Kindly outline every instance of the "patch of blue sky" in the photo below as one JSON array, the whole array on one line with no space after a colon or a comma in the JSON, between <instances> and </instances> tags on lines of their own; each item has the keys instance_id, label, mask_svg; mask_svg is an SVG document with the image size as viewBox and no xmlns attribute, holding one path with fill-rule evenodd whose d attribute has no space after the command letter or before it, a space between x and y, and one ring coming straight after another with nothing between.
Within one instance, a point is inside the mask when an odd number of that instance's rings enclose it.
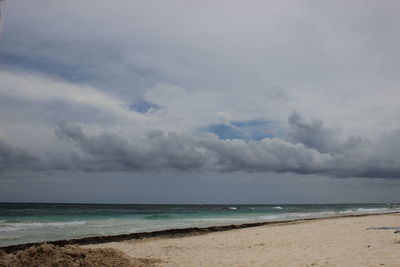
<instances>
[{"instance_id":1,"label":"patch of blue sky","mask_svg":"<svg viewBox=\"0 0 400 267\"><path fill-rule=\"evenodd\" d=\"M278 123L272 121L262 120L250 120L248 121L234 121L229 124L213 124L203 128L202 130L208 132L215 134L221 139L239 139L248 141L252 140L257 141L267 138L280 137L284 135L284 130L280 127Z\"/></svg>"},{"instance_id":2,"label":"patch of blue sky","mask_svg":"<svg viewBox=\"0 0 400 267\"><path fill-rule=\"evenodd\" d=\"M77 65L72 61L68 62L73 56L67 47L57 42L41 41L33 41L30 43L24 43L21 46L22 38L22 33L16 32L8 35L7 38L3 39L0 49L0 68L29 72L50 74L75 83L82 83L87 82L93 79L92 75L87 71L85 71L85 67L81 65Z\"/></svg>"},{"instance_id":3,"label":"patch of blue sky","mask_svg":"<svg viewBox=\"0 0 400 267\"><path fill-rule=\"evenodd\" d=\"M99 44L93 45L92 43L70 44L57 41L52 42L46 41L39 41L33 42L25 46L19 45L21 41L21 37L15 34L2 41L0 48L0 68L6 70L49 74L69 82L80 84L85 84L96 87L120 96L132 101L141 97L144 90L153 84L155 75L151 70L139 68L125 61L118 51L106 45Z\"/></svg>"},{"instance_id":4,"label":"patch of blue sky","mask_svg":"<svg viewBox=\"0 0 400 267\"><path fill-rule=\"evenodd\" d=\"M0 50L0 67L7 69L17 69L23 71L29 72L33 71L37 73L44 73L54 75L68 81L76 83L88 83L94 78L90 74L80 67L61 64L57 61L46 58L35 57L30 55L14 54L2 53Z\"/></svg>"},{"instance_id":5,"label":"patch of blue sky","mask_svg":"<svg viewBox=\"0 0 400 267\"><path fill-rule=\"evenodd\" d=\"M138 101L135 103L129 106L129 109L140 113L151 113L156 111L160 109L162 107L158 105L144 100L141 101Z\"/></svg>"}]
</instances>

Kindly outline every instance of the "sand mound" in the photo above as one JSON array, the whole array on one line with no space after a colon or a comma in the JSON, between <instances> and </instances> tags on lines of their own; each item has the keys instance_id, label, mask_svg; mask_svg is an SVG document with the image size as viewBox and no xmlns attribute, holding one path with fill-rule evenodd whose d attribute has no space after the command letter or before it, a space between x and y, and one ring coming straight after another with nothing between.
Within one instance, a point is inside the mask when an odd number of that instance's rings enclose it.
<instances>
[{"instance_id":1,"label":"sand mound","mask_svg":"<svg viewBox=\"0 0 400 267\"><path fill-rule=\"evenodd\" d=\"M87 266L91 267L106 266L153 266L154 264L159 262L159 260L148 259L130 258L123 253L115 249L108 248L102 249L86 249L76 246L69 245L64 247L60 247L49 244L43 244L38 246L34 246L14 254L7 254L0 250L0 267L39 266L66 266Z\"/></svg>"}]
</instances>

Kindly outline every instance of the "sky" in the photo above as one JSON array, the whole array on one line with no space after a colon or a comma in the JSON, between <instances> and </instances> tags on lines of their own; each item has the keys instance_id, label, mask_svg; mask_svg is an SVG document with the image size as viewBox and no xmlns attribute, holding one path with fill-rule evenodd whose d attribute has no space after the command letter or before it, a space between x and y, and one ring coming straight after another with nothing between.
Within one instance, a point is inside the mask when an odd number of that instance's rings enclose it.
<instances>
[{"instance_id":1,"label":"sky","mask_svg":"<svg viewBox=\"0 0 400 267\"><path fill-rule=\"evenodd\" d=\"M169 203L332 203L355 202L400 202L400 49L400 22L398 16L400 2L394 0L374 1L367 0L341 1L264 1L120 0L109 1L97 0L66 1L56 0L9 0L2 3L3 32L0 41L0 201L50 202Z\"/></svg>"}]
</instances>

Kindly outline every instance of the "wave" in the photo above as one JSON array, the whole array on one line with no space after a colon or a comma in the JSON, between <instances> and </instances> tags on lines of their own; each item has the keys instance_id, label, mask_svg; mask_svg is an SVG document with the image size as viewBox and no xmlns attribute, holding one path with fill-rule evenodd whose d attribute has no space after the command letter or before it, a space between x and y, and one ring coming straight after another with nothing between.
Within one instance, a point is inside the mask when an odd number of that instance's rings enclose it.
<instances>
[{"instance_id":1,"label":"wave","mask_svg":"<svg viewBox=\"0 0 400 267\"><path fill-rule=\"evenodd\" d=\"M236 207L228 207L228 209L235 210L239 209Z\"/></svg>"},{"instance_id":2,"label":"wave","mask_svg":"<svg viewBox=\"0 0 400 267\"><path fill-rule=\"evenodd\" d=\"M354 212L364 214L382 213L399 212L400 210L399 208L359 208Z\"/></svg>"},{"instance_id":3,"label":"wave","mask_svg":"<svg viewBox=\"0 0 400 267\"><path fill-rule=\"evenodd\" d=\"M104 227L108 227L113 226L117 224L118 220L114 219L108 219L106 220L97 220L87 221L87 225L91 227L98 227L96 228Z\"/></svg>"},{"instance_id":4,"label":"wave","mask_svg":"<svg viewBox=\"0 0 400 267\"><path fill-rule=\"evenodd\" d=\"M300 218L313 218L328 217L337 215L337 212L333 211L321 211L319 212L306 212L300 213L302 212L296 213L289 213L285 214L291 216L289 217Z\"/></svg>"},{"instance_id":5,"label":"wave","mask_svg":"<svg viewBox=\"0 0 400 267\"><path fill-rule=\"evenodd\" d=\"M79 226L86 224L86 221L73 221L69 222L50 222L46 223L42 222L17 223L0 223L0 232L8 232L24 230L37 229L52 227L57 228L61 228Z\"/></svg>"},{"instance_id":6,"label":"wave","mask_svg":"<svg viewBox=\"0 0 400 267\"><path fill-rule=\"evenodd\" d=\"M267 215L263 216L258 216L258 219L265 221L271 221L283 218L285 216L281 215Z\"/></svg>"},{"instance_id":7,"label":"wave","mask_svg":"<svg viewBox=\"0 0 400 267\"><path fill-rule=\"evenodd\" d=\"M381 213L386 213L394 211L399 211L400 209L396 208L359 208L355 209L349 209L342 211L339 212L339 214L347 215L352 214L362 214Z\"/></svg>"},{"instance_id":8,"label":"wave","mask_svg":"<svg viewBox=\"0 0 400 267\"><path fill-rule=\"evenodd\" d=\"M281 220L282 219L290 219L313 218L317 218L332 217L336 216L353 215L372 214L387 213L395 211L400 211L400 209L378 208L358 208L356 209L349 209L341 211L336 211L332 210L313 212L306 212L288 213L284 213L280 215Z\"/></svg>"},{"instance_id":9,"label":"wave","mask_svg":"<svg viewBox=\"0 0 400 267\"><path fill-rule=\"evenodd\" d=\"M218 222L216 223L223 222L245 222L251 219L252 218L240 217L234 217L216 218L212 218L212 217L210 218L192 219L187 219L187 221L200 222L210 223L211 222Z\"/></svg>"},{"instance_id":10,"label":"wave","mask_svg":"<svg viewBox=\"0 0 400 267\"><path fill-rule=\"evenodd\" d=\"M154 215L144 216L143 219L150 220L162 220L174 218L172 217L174 216L162 214L152 214Z\"/></svg>"},{"instance_id":11,"label":"wave","mask_svg":"<svg viewBox=\"0 0 400 267\"><path fill-rule=\"evenodd\" d=\"M278 210L284 209L282 207L278 206L274 207L271 208L275 209L279 209Z\"/></svg>"}]
</instances>

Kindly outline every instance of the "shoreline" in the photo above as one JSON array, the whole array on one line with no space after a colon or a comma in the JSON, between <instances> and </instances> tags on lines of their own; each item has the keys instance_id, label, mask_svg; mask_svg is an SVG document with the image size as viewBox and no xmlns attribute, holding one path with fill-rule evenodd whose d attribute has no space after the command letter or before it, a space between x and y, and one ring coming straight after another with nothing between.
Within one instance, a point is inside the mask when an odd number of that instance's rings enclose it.
<instances>
[{"instance_id":1,"label":"shoreline","mask_svg":"<svg viewBox=\"0 0 400 267\"><path fill-rule=\"evenodd\" d=\"M28 243L0 247L0 249L7 253L14 253L28 248L46 243L62 247L68 245L93 245L114 242L120 242L130 240L135 240L156 237L180 237L194 235L200 235L213 232L219 232L247 228L270 225L282 225L295 224L304 222L324 220L329 220L341 218L362 217L395 214L400 214L397 210L393 212L365 214L342 215L318 218L307 218L290 220L258 222L254 223L236 224L217 226L199 227L177 228L148 232L144 232L125 234L102 236L98 236L78 238L62 240L48 241Z\"/></svg>"}]
</instances>

